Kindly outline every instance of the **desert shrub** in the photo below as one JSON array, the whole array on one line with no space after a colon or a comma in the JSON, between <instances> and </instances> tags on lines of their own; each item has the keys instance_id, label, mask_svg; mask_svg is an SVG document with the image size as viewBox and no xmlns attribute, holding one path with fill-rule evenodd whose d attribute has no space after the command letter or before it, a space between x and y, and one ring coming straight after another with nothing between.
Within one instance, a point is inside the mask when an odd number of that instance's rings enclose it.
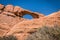
<instances>
[{"instance_id":1,"label":"desert shrub","mask_svg":"<svg viewBox=\"0 0 60 40\"><path fill-rule=\"evenodd\" d=\"M6 36L0 37L0 40L16 40L18 39L14 36L10 35L8 36Z\"/></svg>"},{"instance_id":2,"label":"desert shrub","mask_svg":"<svg viewBox=\"0 0 60 40\"><path fill-rule=\"evenodd\" d=\"M28 36L29 37L24 40L60 40L60 27L54 26L56 27L43 27L36 30L38 31Z\"/></svg>"}]
</instances>

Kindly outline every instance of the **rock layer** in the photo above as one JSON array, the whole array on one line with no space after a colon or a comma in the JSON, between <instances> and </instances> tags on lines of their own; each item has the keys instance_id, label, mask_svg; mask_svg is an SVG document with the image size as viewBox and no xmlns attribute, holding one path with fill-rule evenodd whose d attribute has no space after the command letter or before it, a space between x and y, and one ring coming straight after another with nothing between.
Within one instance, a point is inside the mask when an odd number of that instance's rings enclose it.
<instances>
[{"instance_id":1,"label":"rock layer","mask_svg":"<svg viewBox=\"0 0 60 40\"><path fill-rule=\"evenodd\" d=\"M36 29L42 27L47 26L52 27L56 26L60 26L60 11L56 12L46 16L42 14L37 12L33 12L28 10L26 10L18 6L13 7L15 6L11 5L9 5L5 6L1 4L0 5L0 36L14 35L15 36L19 39L17 40L23 40L29 36L27 35L31 35L29 34L36 32ZM32 16L34 18L31 20L23 18L24 14L25 15L28 14Z\"/></svg>"}]
</instances>

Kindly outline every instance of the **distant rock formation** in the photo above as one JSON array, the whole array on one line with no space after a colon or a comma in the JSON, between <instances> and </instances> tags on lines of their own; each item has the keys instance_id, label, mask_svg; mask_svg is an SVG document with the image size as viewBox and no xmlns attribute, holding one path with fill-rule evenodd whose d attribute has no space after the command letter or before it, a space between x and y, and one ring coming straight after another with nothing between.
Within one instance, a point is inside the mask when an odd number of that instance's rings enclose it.
<instances>
[{"instance_id":1,"label":"distant rock formation","mask_svg":"<svg viewBox=\"0 0 60 40\"><path fill-rule=\"evenodd\" d=\"M54 27L55 26L60 26L60 11L56 12L46 16L42 14L37 12L33 12L22 8L18 6L13 7L15 6L11 5L9 5L5 6L1 4L0 5L0 36L14 35L15 36L19 39L17 40L23 40L27 37L29 37L27 36L34 32L36 32L36 29L44 26ZM28 14L32 16L34 18L31 20L23 18L24 14L25 15Z\"/></svg>"}]
</instances>

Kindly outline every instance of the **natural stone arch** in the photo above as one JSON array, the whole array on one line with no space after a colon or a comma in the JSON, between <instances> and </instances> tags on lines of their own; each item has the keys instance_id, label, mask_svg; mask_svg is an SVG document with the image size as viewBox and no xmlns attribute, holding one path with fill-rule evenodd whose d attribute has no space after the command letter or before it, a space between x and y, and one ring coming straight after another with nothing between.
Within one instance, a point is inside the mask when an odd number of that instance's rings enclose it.
<instances>
[{"instance_id":1,"label":"natural stone arch","mask_svg":"<svg viewBox=\"0 0 60 40\"><path fill-rule=\"evenodd\" d=\"M32 16L34 18L39 18L39 14L35 13L25 10L23 12L22 10L19 16L23 17L24 15L28 14Z\"/></svg>"}]
</instances>

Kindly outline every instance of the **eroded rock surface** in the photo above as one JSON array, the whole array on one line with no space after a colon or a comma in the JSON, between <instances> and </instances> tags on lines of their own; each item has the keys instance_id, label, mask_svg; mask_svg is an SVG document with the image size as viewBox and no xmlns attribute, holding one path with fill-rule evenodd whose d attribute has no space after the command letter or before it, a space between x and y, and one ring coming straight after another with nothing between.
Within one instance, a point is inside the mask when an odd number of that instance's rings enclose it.
<instances>
[{"instance_id":1,"label":"eroded rock surface","mask_svg":"<svg viewBox=\"0 0 60 40\"><path fill-rule=\"evenodd\" d=\"M9 5L5 6L1 4L0 5L0 36L14 35L15 36L19 39L17 40L24 40L27 36L28 38L28 34L29 35L32 33L36 32L36 29L42 27L47 26L52 27L56 26L60 26L60 11L52 13L52 14L46 16L40 13L36 12L31 12L33 11L26 10L18 6L13 7L15 6L11 5ZM28 14L32 16L34 18L31 20L23 18L24 14L25 15Z\"/></svg>"},{"instance_id":2,"label":"eroded rock surface","mask_svg":"<svg viewBox=\"0 0 60 40\"><path fill-rule=\"evenodd\" d=\"M0 9L1 11L4 7L4 5L0 4Z\"/></svg>"}]
</instances>

